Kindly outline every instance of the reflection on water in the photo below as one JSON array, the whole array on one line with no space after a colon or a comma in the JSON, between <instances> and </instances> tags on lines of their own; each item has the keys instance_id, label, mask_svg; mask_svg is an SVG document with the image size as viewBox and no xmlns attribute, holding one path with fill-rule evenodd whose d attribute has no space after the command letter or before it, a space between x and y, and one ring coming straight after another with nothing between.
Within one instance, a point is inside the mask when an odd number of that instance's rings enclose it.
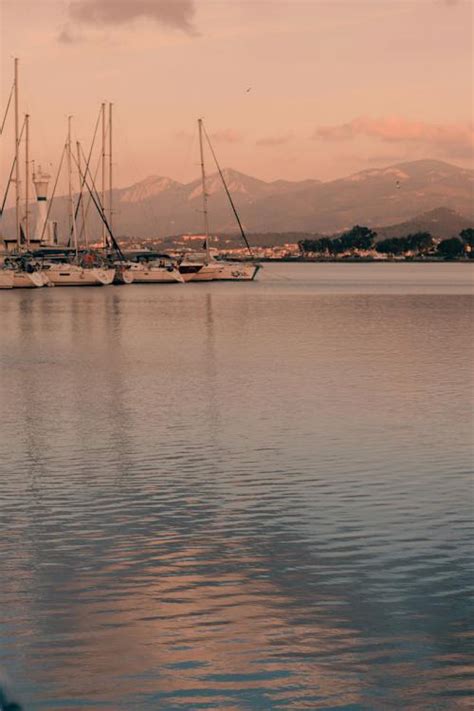
<instances>
[{"instance_id":1,"label":"reflection on water","mask_svg":"<svg viewBox=\"0 0 474 711\"><path fill-rule=\"evenodd\" d=\"M0 397L2 402L0 504L0 661L28 709L396 709L467 709L472 688L472 637L468 629L472 522L472 274L470 265L282 265L266 267L259 283L10 292L0 295Z\"/></svg>"}]
</instances>

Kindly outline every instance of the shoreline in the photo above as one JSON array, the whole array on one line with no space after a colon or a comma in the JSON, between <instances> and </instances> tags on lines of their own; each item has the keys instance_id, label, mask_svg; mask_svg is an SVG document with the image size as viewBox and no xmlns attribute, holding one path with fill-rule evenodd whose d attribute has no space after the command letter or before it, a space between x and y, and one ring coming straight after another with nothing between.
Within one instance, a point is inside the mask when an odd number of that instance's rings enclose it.
<instances>
[{"instance_id":1,"label":"shoreline","mask_svg":"<svg viewBox=\"0 0 474 711\"><path fill-rule=\"evenodd\" d=\"M350 258L339 259L337 258L318 258L286 257L277 258L267 257L256 257L250 258L230 257L228 258L222 258L222 261L244 262L279 263L335 263L342 264L346 263L355 264L359 263L370 264L399 264L422 263L432 263L441 264L452 263L467 264L474 263L474 259L449 259L427 258L391 259Z\"/></svg>"}]
</instances>

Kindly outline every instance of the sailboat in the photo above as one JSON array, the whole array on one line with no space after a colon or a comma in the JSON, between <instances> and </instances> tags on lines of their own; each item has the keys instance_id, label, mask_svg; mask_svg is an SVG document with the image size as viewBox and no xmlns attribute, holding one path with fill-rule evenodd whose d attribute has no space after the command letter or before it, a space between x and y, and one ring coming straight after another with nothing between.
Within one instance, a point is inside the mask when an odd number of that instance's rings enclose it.
<instances>
[{"instance_id":1,"label":"sailboat","mask_svg":"<svg viewBox=\"0 0 474 711\"><path fill-rule=\"evenodd\" d=\"M51 284L55 286L106 286L113 283L115 275L115 268L110 267L106 258L88 250L79 252L78 240L76 224L76 211L74 205L72 186L72 155L71 132L71 117L68 117L68 133L64 151L67 155L68 163L69 189L69 216L74 244L74 249L52 250L42 265Z\"/></svg>"},{"instance_id":2,"label":"sailboat","mask_svg":"<svg viewBox=\"0 0 474 711\"><path fill-rule=\"evenodd\" d=\"M23 126L20 133L19 124L18 71L18 59L14 58L14 80L3 123L6 121L12 95L14 100L15 146L15 155L2 206L2 212L6 201L11 182L15 182L16 233L14 239L5 239L4 241L8 254L0 268L0 288L36 288L48 285L49 281L42 269L40 264L33 260L30 252L29 231L29 170L30 166L29 157L29 114L25 115ZM24 131L25 133L25 203L24 230L20 213L20 143Z\"/></svg>"},{"instance_id":3,"label":"sailboat","mask_svg":"<svg viewBox=\"0 0 474 711\"><path fill-rule=\"evenodd\" d=\"M262 265L255 262L234 262L218 260L211 256L207 198L206 175L204 160L203 133L205 136L209 147L240 230L241 235L246 245L250 255L253 259L252 252L233 201L208 135L203 125L203 120L199 118L198 123L200 155L204 225L205 236L204 245L205 253L202 255L198 253L193 255L185 254L180 264L180 270L184 273L195 267L196 271L190 280L194 282L209 281L253 281Z\"/></svg>"}]
</instances>

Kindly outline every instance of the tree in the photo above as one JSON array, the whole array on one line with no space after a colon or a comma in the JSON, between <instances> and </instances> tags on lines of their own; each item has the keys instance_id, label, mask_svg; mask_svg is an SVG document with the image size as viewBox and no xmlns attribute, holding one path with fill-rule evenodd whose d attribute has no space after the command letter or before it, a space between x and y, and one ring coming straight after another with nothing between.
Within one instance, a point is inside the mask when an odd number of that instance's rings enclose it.
<instances>
[{"instance_id":1,"label":"tree","mask_svg":"<svg viewBox=\"0 0 474 711\"><path fill-rule=\"evenodd\" d=\"M463 255L464 251L464 246L460 239L453 237L454 238L444 239L438 244L437 251L443 258L448 259L454 259Z\"/></svg>"},{"instance_id":2,"label":"tree","mask_svg":"<svg viewBox=\"0 0 474 711\"><path fill-rule=\"evenodd\" d=\"M377 243L375 247L377 252L386 254L395 255L400 255L409 250L408 242L407 238L403 237L399 238L393 237L382 240Z\"/></svg>"},{"instance_id":3,"label":"tree","mask_svg":"<svg viewBox=\"0 0 474 711\"><path fill-rule=\"evenodd\" d=\"M377 233L365 226L354 225L348 232L342 234L340 238L339 238L344 249L341 251L350 250L368 250L373 246Z\"/></svg>"},{"instance_id":4,"label":"tree","mask_svg":"<svg viewBox=\"0 0 474 711\"><path fill-rule=\"evenodd\" d=\"M408 245L408 250L421 254L429 250L433 245L433 239L430 233L426 232L417 232L419 233L410 234L406 237Z\"/></svg>"},{"instance_id":5,"label":"tree","mask_svg":"<svg viewBox=\"0 0 474 711\"><path fill-rule=\"evenodd\" d=\"M474 228L467 228L462 230L459 234L459 236L465 244L469 246L472 250L474 247Z\"/></svg>"}]
</instances>

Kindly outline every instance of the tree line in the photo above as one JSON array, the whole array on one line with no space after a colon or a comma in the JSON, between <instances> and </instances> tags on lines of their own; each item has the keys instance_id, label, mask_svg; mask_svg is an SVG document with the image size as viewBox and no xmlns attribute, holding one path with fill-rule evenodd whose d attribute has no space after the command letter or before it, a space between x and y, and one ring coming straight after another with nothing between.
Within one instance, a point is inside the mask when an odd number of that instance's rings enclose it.
<instances>
[{"instance_id":1,"label":"tree line","mask_svg":"<svg viewBox=\"0 0 474 711\"><path fill-rule=\"evenodd\" d=\"M429 232L419 232L400 237L393 237L376 241L377 233L368 227L356 225L350 230L335 238L324 237L313 239L301 239L298 243L302 256L313 254L328 257L340 255L355 255L363 251L374 250L378 253L392 257L404 255L421 256L435 256L446 259L455 259L464 256L474 258L474 228L463 229L456 237L444 239L437 243Z\"/></svg>"}]
</instances>

